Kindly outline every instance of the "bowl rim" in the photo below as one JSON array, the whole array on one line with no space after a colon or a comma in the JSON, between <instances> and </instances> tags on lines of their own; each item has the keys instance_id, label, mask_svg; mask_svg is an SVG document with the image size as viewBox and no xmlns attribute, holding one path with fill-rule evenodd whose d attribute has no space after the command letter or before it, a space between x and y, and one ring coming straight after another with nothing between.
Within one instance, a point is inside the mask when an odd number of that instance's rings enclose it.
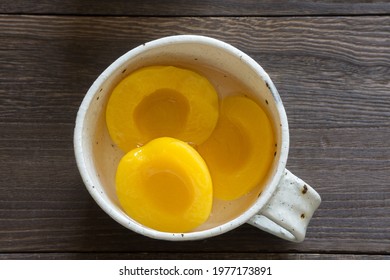
<instances>
[{"instance_id":1,"label":"bowl rim","mask_svg":"<svg viewBox=\"0 0 390 280\"><path fill-rule=\"evenodd\" d=\"M274 84L267 73L254 59L235 47L227 43L217 39L205 36L197 35L174 35L160 38L143 44L130 50L118 58L101 73L93 83L84 97L77 113L74 131L74 150L77 166L85 186L90 194L99 206L110 216L116 221L125 227L143 235L156 239L175 241L194 240L207 238L227 232L245 223L254 216L258 214L271 198L276 190L277 186L285 171L289 148L289 133L287 116L279 94ZM103 198L101 194L95 188L96 183L88 169L86 161L87 153L86 155L83 146L83 134L86 114L93 100L99 92L102 84L113 74L132 58L146 51L177 43L195 43L219 49L232 55L237 57L266 82L273 96L279 117L281 130L281 137L279 161L276 165L276 170L274 175L255 203L239 216L223 224L212 228L194 232L182 233L175 233L161 232L144 226L140 224L119 212L110 202Z\"/></svg>"}]
</instances>

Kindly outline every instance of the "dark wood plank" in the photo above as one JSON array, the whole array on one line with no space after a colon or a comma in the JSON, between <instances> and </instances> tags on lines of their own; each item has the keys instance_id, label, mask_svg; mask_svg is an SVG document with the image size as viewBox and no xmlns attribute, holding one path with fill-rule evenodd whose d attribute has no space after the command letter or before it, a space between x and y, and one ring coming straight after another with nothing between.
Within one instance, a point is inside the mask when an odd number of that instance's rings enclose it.
<instances>
[{"instance_id":1,"label":"dark wood plank","mask_svg":"<svg viewBox=\"0 0 390 280\"><path fill-rule=\"evenodd\" d=\"M270 253L286 254L286 258L300 252L308 253L307 258L322 253L333 254L385 256L390 252L390 85L388 79L390 72L390 17L315 17L301 18L291 17L271 18L257 17L237 18L205 17L153 18L45 16L4 16L0 17L0 160L0 253L69 252L58 256L72 258L72 252L123 252L135 256L149 252L148 259L163 253L227 253L237 256L245 252L261 258ZM92 200L85 189L77 170L73 154L72 132L78 107L85 93L99 73L121 54L142 43L163 36L184 33L209 35L231 43L249 54L261 64L274 80L283 99L290 122L291 146L288 168L317 189L324 200L309 227L306 241L301 244L288 243L246 225L224 235L203 241L176 243L153 240L128 231L110 219Z\"/></svg>"},{"instance_id":2,"label":"dark wood plank","mask_svg":"<svg viewBox=\"0 0 390 280\"><path fill-rule=\"evenodd\" d=\"M316 254L294 253L283 253L275 254L269 253L267 254L259 253L186 253L117 253L10 253L6 254L0 254L0 260L206 260L229 260L233 259L246 260L390 260L390 255L367 255L345 254Z\"/></svg>"},{"instance_id":3,"label":"dark wood plank","mask_svg":"<svg viewBox=\"0 0 390 280\"><path fill-rule=\"evenodd\" d=\"M154 1L150 0L131 0L133 1L119 0L106 1L104 0L85 0L81 1L61 0L39 0L35 1L23 0L3 0L0 6L0 13L27 14L48 14L87 15L115 15L138 16L223 16L278 16L282 15L286 16L299 15L347 15L378 14L385 15L390 13L390 1L349 0L340 1L330 0L316 0L308 1L300 0L296 1L250 0L239 1L235 0L226 0L222 1L208 0L191 1L171 0Z\"/></svg>"}]
</instances>

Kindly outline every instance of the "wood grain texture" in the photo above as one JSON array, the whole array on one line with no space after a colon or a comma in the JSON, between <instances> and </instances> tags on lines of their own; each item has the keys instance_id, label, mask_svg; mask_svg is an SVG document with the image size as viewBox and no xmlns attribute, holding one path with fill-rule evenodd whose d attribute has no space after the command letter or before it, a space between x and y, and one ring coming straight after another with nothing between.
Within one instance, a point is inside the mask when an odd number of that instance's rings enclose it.
<instances>
[{"instance_id":1,"label":"wood grain texture","mask_svg":"<svg viewBox=\"0 0 390 280\"><path fill-rule=\"evenodd\" d=\"M270 253L266 254L262 253L197 253L113 253L87 253L72 252L68 253L16 253L0 254L0 260L65 260L144 260L206 260L258 260L390 260L390 255L367 255L345 254L316 254L294 253L280 253L274 254Z\"/></svg>"},{"instance_id":2,"label":"wood grain texture","mask_svg":"<svg viewBox=\"0 0 390 280\"><path fill-rule=\"evenodd\" d=\"M17 253L26 253L26 258L57 258L79 258L71 252L91 254L126 253L128 257L146 254L147 258L157 258L163 254L182 254L187 258L210 254L267 258L273 254L288 258L356 257L375 256L386 258L390 255L390 68L390 16L342 17L198 17L130 17L36 16L0 15L0 171L0 258L13 257ZM323 201L309 226L305 242L298 244L286 242L246 225L224 235L202 241L177 243L154 240L130 232L113 221L99 208L86 191L77 170L73 153L73 129L77 110L86 91L96 77L115 59L130 49L152 39L172 34L200 34L214 37L232 44L250 55L262 65L274 81L283 100L289 120L291 144L288 168L313 186L322 196Z\"/></svg>"},{"instance_id":3,"label":"wood grain texture","mask_svg":"<svg viewBox=\"0 0 390 280\"><path fill-rule=\"evenodd\" d=\"M0 13L19 14L45 14L78 15L111 15L134 16L250 16L277 16L328 15L366 15L370 14L383 15L388 15L390 12L390 1L348 0L341 1L331 0L315 0L309 1L299 0L295 1L281 0L277 1L271 0L243 0L239 1L235 0L226 0L222 1L208 0L189 1L175 0L163 0L157 1L153 0L114 0L110 1L102 0L85 0L81 1L69 0L38 0L34 1L24 0L2 0L2 4L0 4Z\"/></svg>"}]
</instances>

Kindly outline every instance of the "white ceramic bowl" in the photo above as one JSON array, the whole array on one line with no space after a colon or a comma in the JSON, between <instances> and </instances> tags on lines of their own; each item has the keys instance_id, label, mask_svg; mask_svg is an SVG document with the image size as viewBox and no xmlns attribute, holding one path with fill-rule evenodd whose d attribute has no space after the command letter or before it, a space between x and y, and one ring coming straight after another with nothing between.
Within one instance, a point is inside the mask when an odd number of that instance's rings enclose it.
<instances>
[{"instance_id":1,"label":"white ceramic bowl","mask_svg":"<svg viewBox=\"0 0 390 280\"><path fill-rule=\"evenodd\" d=\"M262 67L246 54L227 43L208 37L192 35L181 35L162 38L149 42L129 51L114 62L98 77L86 94L78 112L74 134L74 146L76 159L79 170L86 187L93 198L104 211L120 224L138 233L154 238L168 240L189 240L202 239L221 234L237 227L249 221L260 228L287 239L297 239L290 230L280 229L280 225L274 229L269 229L270 225L262 225L261 219L254 223L253 218L265 208L276 191L279 183L286 172L285 167L287 159L289 146L289 134L286 114L279 95L273 83ZM127 216L121 208L115 192L115 174L118 163L123 154L115 145L109 136L105 121L105 110L108 99L112 90L120 80L136 69L150 65L172 65L185 67L200 72L209 78L217 89L229 86L229 81L235 79L240 81L250 90L251 98L260 102L267 102L267 110L273 121L277 139L277 155L265 187L260 196L260 191L255 191L241 199L231 202L215 201L213 208L213 212L209 221L202 226L191 232L185 233L170 233L157 231L144 226Z\"/></svg>"}]
</instances>

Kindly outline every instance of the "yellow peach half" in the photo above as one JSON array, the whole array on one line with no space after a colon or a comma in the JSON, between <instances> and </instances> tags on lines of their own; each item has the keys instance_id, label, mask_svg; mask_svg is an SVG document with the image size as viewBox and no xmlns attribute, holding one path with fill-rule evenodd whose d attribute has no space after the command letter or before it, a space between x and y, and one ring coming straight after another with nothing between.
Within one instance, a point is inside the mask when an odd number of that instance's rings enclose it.
<instances>
[{"instance_id":1,"label":"yellow peach half","mask_svg":"<svg viewBox=\"0 0 390 280\"><path fill-rule=\"evenodd\" d=\"M115 87L109 99L106 109L106 122L111 139L125 152L142 145L153 139L166 136L176 138L189 143L200 144L208 138L215 127L218 117L218 96L212 84L203 76L193 71L172 66L149 66L137 70L126 77Z\"/></svg>"},{"instance_id":2,"label":"yellow peach half","mask_svg":"<svg viewBox=\"0 0 390 280\"><path fill-rule=\"evenodd\" d=\"M212 206L212 181L206 164L197 151L187 143L170 137L162 137L153 140L141 147L133 149L122 158L119 164L116 175L116 190L121 206L128 215L139 223L156 230L167 232L187 232L205 222L209 217Z\"/></svg>"},{"instance_id":3,"label":"yellow peach half","mask_svg":"<svg viewBox=\"0 0 390 280\"><path fill-rule=\"evenodd\" d=\"M210 138L198 147L198 151L207 163L213 182L214 197L224 200L231 200L239 198L249 192L261 183L266 176L273 161L275 149L275 139L271 122L264 110L256 103L247 97L241 96L229 96L222 100L219 119L216 127Z\"/></svg>"}]
</instances>

